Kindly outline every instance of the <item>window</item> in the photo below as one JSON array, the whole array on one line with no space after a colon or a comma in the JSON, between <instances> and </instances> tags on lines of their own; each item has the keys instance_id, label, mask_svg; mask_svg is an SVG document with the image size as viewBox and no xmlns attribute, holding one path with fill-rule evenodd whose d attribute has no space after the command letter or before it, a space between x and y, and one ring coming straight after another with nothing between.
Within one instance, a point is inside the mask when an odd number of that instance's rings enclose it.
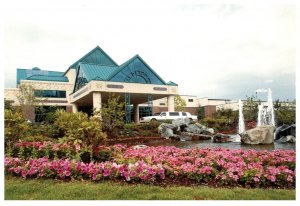
<instances>
[{"instance_id":1,"label":"window","mask_svg":"<svg viewBox=\"0 0 300 206\"><path fill-rule=\"evenodd\" d=\"M184 112L182 112L182 116L186 116L188 115Z\"/></svg>"},{"instance_id":2,"label":"window","mask_svg":"<svg viewBox=\"0 0 300 206\"><path fill-rule=\"evenodd\" d=\"M54 90L36 90L34 93L35 96L37 97L41 97L56 98L66 98L66 91Z\"/></svg>"},{"instance_id":3,"label":"window","mask_svg":"<svg viewBox=\"0 0 300 206\"><path fill-rule=\"evenodd\" d=\"M75 85L74 89L74 93L75 92L86 85L88 82L84 73L81 69L79 69L78 74Z\"/></svg>"},{"instance_id":4,"label":"window","mask_svg":"<svg viewBox=\"0 0 300 206\"><path fill-rule=\"evenodd\" d=\"M192 99L188 99L188 102L194 102L194 100Z\"/></svg>"},{"instance_id":5,"label":"window","mask_svg":"<svg viewBox=\"0 0 300 206\"><path fill-rule=\"evenodd\" d=\"M169 115L172 116L179 116L179 112L169 112Z\"/></svg>"},{"instance_id":6,"label":"window","mask_svg":"<svg viewBox=\"0 0 300 206\"><path fill-rule=\"evenodd\" d=\"M160 106L165 106L165 103L160 103Z\"/></svg>"},{"instance_id":7,"label":"window","mask_svg":"<svg viewBox=\"0 0 300 206\"><path fill-rule=\"evenodd\" d=\"M162 112L164 113L161 113L161 116L166 116L166 113Z\"/></svg>"}]
</instances>

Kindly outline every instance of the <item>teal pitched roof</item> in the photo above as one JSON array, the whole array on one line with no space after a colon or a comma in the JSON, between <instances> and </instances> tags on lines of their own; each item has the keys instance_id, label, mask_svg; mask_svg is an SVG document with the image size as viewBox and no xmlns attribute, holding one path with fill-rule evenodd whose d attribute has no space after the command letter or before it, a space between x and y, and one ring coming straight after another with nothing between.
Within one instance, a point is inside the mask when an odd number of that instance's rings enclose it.
<instances>
[{"instance_id":1,"label":"teal pitched roof","mask_svg":"<svg viewBox=\"0 0 300 206\"><path fill-rule=\"evenodd\" d=\"M170 81L166 84L169 85L173 86L177 86L179 85L171 81Z\"/></svg>"},{"instance_id":2,"label":"teal pitched roof","mask_svg":"<svg viewBox=\"0 0 300 206\"><path fill-rule=\"evenodd\" d=\"M68 70L66 72L71 68L77 68L80 62L90 63L95 64L111 66L118 66L118 64L107 54L98 46L92 50L78 60L70 66Z\"/></svg>"},{"instance_id":3,"label":"teal pitched roof","mask_svg":"<svg viewBox=\"0 0 300 206\"><path fill-rule=\"evenodd\" d=\"M53 81L64 82L68 82L68 78L64 76L48 76L38 75L35 75L28 77L27 80L31 80L44 81Z\"/></svg>"},{"instance_id":4,"label":"teal pitched roof","mask_svg":"<svg viewBox=\"0 0 300 206\"><path fill-rule=\"evenodd\" d=\"M42 70L36 67L35 67L31 69L22 69L18 68L17 71L17 84L20 84L20 81L23 80L30 80L47 81L55 81L64 82L68 82L68 78L64 76L64 72Z\"/></svg>"},{"instance_id":5,"label":"teal pitched roof","mask_svg":"<svg viewBox=\"0 0 300 206\"><path fill-rule=\"evenodd\" d=\"M126 82L142 83L155 84L166 85L165 81L138 55L136 55L121 65L118 70L117 70L113 73L111 75L108 79L109 81Z\"/></svg>"},{"instance_id":6,"label":"teal pitched roof","mask_svg":"<svg viewBox=\"0 0 300 206\"><path fill-rule=\"evenodd\" d=\"M88 82L92 80L100 80L107 81L110 76L110 75L119 69L118 66L112 66L100 65L88 63L79 63L79 68L84 72L86 79Z\"/></svg>"}]
</instances>

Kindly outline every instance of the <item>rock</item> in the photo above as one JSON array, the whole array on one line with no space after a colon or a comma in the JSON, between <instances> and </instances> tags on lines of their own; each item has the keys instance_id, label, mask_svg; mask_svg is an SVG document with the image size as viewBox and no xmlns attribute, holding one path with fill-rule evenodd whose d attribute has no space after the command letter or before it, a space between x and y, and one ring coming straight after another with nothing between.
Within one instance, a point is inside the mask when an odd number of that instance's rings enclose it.
<instances>
[{"instance_id":1,"label":"rock","mask_svg":"<svg viewBox=\"0 0 300 206\"><path fill-rule=\"evenodd\" d=\"M133 149L138 149L148 147L145 145L137 145L133 146Z\"/></svg>"},{"instance_id":2,"label":"rock","mask_svg":"<svg viewBox=\"0 0 300 206\"><path fill-rule=\"evenodd\" d=\"M189 124L185 129L186 133L187 132L199 134L201 134L203 131L203 129L202 129L198 126L195 124Z\"/></svg>"},{"instance_id":3,"label":"rock","mask_svg":"<svg viewBox=\"0 0 300 206\"><path fill-rule=\"evenodd\" d=\"M277 139L277 142L282 143L295 143L296 142L296 138L294 136L290 135L286 136L281 137L278 141Z\"/></svg>"},{"instance_id":4,"label":"rock","mask_svg":"<svg viewBox=\"0 0 300 206\"><path fill-rule=\"evenodd\" d=\"M275 127L270 125L262 125L257 127L246 131L241 134L241 142L244 144L272 144L274 140L274 135Z\"/></svg>"},{"instance_id":5,"label":"rock","mask_svg":"<svg viewBox=\"0 0 300 206\"><path fill-rule=\"evenodd\" d=\"M220 134L222 133L217 133L217 134L213 136L213 142L217 143L221 143L232 142L232 138L228 135Z\"/></svg>"},{"instance_id":6,"label":"rock","mask_svg":"<svg viewBox=\"0 0 300 206\"><path fill-rule=\"evenodd\" d=\"M210 134L214 134L215 133L213 128L208 128L207 130Z\"/></svg>"},{"instance_id":7,"label":"rock","mask_svg":"<svg viewBox=\"0 0 300 206\"><path fill-rule=\"evenodd\" d=\"M188 132L199 134L204 134L209 135L214 134L214 129L205 127L205 126L198 123L194 123L196 124L190 124L186 127L188 128L185 128L185 131Z\"/></svg>"},{"instance_id":8,"label":"rock","mask_svg":"<svg viewBox=\"0 0 300 206\"><path fill-rule=\"evenodd\" d=\"M203 129L203 130L207 128L205 126L200 124L201 123L195 123L195 125L201 129Z\"/></svg>"},{"instance_id":9,"label":"rock","mask_svg":"<svg viewBox=\"0 0 300 206\"><path fill-rule=\"evenodd\" d=\"M190 139L194 141L197 140L210 140L211 138L212 137L208 135L198 134L186 132L181 132L181 136L186 136L184 137L188 136L192 138Z\"/></svg>"},{"instance_id":10,"label":"rock","mask_svg":"<svg viewBox=\"0 0 300 206\"><path fill-rule=\"evenodd\" d=\"M204 126L198 123L192 124L190 124L190 120L189 118L186 118L182 119L176 119L172 121L172 124L162 123L158 128L158 132L162 135L160 136L167 138L168 140L171 136L174 139L180 140L184 140L188 141L191 140L201 140L206 139L204 140L211 139L210 135L214 133L213 129L209 128L207 128Z\"/></svg>"},{"instance_id":11,"label":"rock","mask_svg":"<svg viewBox=\"0 0 300 206\"><path fill-rule=\"evenodd\" d=\"M183 137L181 134L180 139L180 141L191 141L192 140L192 136L184 135Z\"/></svg>"},{"instance_id":12,"label":"rock","mask_svg":"<svg viewBox=\"0 0 300 206\"><path fill-rule=\"evenodd\" d=\"M284 125L286 124L283 125L279 127L275 130L275 140L278 140L282 138L283 137L285 137L290 135L294 137L296 137L296 126L295 124L291 125Z\"/></svg>"},{"instance_id":13,"label":"rock","mask_svg":"<svg viewBox=\"0 0 300 206\"><path fill-rule=\"evenodd\" d=\"M180 119L176 119L172 120L172 126L173 124L176 128L177 126L177 130L175 131L181 132L179 131L184 131L186 127L190 124L190 119L188 118L178 118Z\"/></svg>"},{"instance_id":14,"label":"rock","mask_svg":"<svg viewBox=\"0 0 300 206\"><path fill-rule=\"evenodd\" d=\"M167 139L168 139L173 136L174 136L174 134L173 130L178 128L172 124L163 123L158 127L158 131L161 135L161 136L166 138Z\"/></svg>"}]
</instances>

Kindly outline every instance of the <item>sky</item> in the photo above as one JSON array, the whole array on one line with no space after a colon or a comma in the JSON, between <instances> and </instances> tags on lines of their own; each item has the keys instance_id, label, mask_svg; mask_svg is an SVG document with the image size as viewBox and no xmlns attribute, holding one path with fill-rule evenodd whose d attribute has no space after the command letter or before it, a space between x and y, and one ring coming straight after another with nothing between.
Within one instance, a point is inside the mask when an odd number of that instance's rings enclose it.
<instances>
[{"instance_id":1,"label":"sky","mask_svg":"<svg viewBox=\"0 0 300 206\"><path fill-rule=\"evenodd\" d=\"M146 62L154 70L167 82L172 81L178 83L180 94L211 98L244 99L248 96L256 96L255 90L262 88L271 88L273 95L273 99L292 100L296 98L296 7L293 1L263 4L248 4L221 2L212 4L207 1L186 0L144 1L133 0L121 1L84 0L62 1L51 0L47 1L35 1L31 0L21 1L11 0L6 2L2 8L3 34L2 50L4 71L4 88L16 87L16 68L29 68L38 67L45 70L64 71L73 63L98 45L120 65L138 53ZM266 99L267 93L257 95L261 99Z\"/></svg>"}]
</instances>

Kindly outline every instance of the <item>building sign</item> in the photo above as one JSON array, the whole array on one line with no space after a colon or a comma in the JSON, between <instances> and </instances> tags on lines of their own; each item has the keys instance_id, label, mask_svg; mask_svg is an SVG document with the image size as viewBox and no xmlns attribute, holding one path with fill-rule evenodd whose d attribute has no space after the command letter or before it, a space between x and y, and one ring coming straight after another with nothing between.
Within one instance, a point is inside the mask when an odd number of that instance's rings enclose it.
<instances>
[{"instance_id":1,"label":"building sign","mask_svg":"<svg viewBox=\"0 0 300 206\"><path fill-rule=\"evenodd\" d=\"M127 82L131 82L144 83L151 84L151 81L147 74L145 72L138 70L136 70L129 73L130 74L125 74L125 78L124 81Z\"/></svg>"},{"instance_id":2,"label":"building sign","mask_svg":"<svg viewBox=\"0 0 300 206\"><path fill-rule=\"evenodd\" d=\"M121 89L122 89L125 87L122 85L108 84L107 83L107 88Z\"/></svg>"},{"instance_id":3,"label":"building sign","mask_svg":"<svg viewBox=\"0 0 300 206\"><path fill-rule=\"evenodd\" d=\"M167 88L163 87L154 87L153 90L158 91L167 91Z\"/></svg>"}]
</instances>

